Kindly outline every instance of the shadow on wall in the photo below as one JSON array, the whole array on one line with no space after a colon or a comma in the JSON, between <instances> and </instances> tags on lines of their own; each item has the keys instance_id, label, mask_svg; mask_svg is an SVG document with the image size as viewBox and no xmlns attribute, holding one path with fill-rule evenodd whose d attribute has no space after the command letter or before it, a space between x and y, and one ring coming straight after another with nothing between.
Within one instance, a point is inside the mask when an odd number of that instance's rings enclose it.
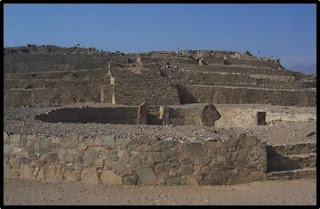
<instances>
[{"instance_id":1,"label":"shadow on wall","mask_svg":"<svg viewBox=\"0 0 320 209\"><path fill-rule=\"evenodd\" d=\"M95 123L108 124L106 123L113 124L135 124L137 108L135 107L131 107L99 108L85 107L83 108L69 108L57 109L45 114L36 115L34 119L46 122L57 123L61 122L66 123Z\"/></svg>"},{"instance_id":2,"label":"shadow on wall","mask_svg":"<svg viewBox=\"0 0 320 209\"><path fill-rule=\"evenodd\" d=\"M176 86L180 100L181 105L182 104L197 103L198 103L198 102L197 98L192 95L192 94L188 92L186 88L181 85L176 85Z\"/></svg>"}]
</instances>

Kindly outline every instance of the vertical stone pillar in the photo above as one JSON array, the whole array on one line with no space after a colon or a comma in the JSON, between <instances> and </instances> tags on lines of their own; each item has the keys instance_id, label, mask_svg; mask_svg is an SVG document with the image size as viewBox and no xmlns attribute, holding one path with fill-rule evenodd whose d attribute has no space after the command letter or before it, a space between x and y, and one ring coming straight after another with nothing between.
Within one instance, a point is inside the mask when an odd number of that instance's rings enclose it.
<instances>
[{"instance_id":1,"label":"vertical stone pillar","mask_svg":"<svg viewBox=\"0 0 320 209\"><path fill-rule=\"evenodd\" d=\"M199 65L204 65L204 60L201 56L201 58L199 58Z\"/></svg>"},{"instance_id":2,"label":"vertical stone pillar","mask_svg":"<svg viewBox=\"0 0 320 209\"><path fill-rule=\"evenodd\" d=\"M162 120L163 124L164 125L168 125L170 124L169 119L169 108L166 106L160 106L160 112L159 110L160 114L160 119Z\"/></svg>"},{"instance_id":3,"label":"vertical stone pillar","mask_svg":"<svg viewBox=\"0 0 320 209\"><path fill-rule=\"evenodd\" d=\"M101 85L100 88L100 102L103 103L104 103L104 93L105 85Z\"/></svg>"},{"instance_id":4,"label":"vertical stone pillar","mask_svg":"<svg viewBox=\"0 0 320 209\"><path fill-rule=\"evenodd\" d=\"M140 65L142 64L142 60L140 56L141 55L138 55L137 60L137 64Z\"/></svg>"},{"instance_id":5,"label":"vertical stone pillar","mask_svg":"<svg viewBox=\"0 0 320 209\"><path fill-rule=\"evenodd\" d=\"M144 102L140 104L137 112L136 124L140 125L144 124L145 126L147 123L147 104L148 103Z\"/></svg>"}]
</instances>

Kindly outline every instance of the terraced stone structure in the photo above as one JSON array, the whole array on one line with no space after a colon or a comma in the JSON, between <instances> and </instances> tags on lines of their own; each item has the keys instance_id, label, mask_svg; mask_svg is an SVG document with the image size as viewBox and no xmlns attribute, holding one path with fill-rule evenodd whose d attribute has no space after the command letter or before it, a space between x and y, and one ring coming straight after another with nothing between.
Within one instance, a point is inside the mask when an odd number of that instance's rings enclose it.
<instances>
[{"instance_id":1,"label":"terraced stone structure","mask_svg":"<svg viewBox=\"0 0 320 209\"><path fill-rule=\"evenodd\" d=\"M285 118L284 114L261 108L252 108L244 105L251 104L290 106L316 106L316 80L314 76L310 76L284 69L278 60L253 56L249 52L209 51L160 51L140 54L102 51L92 48L45 46L28 45L24 47L4 48L4 105L5 109L4 142L5 178L22 178L48 182L64 180L124 185L197 185L234 184L269 179L311 177L315 177L315 143L305 143L289 146L271 146L255 134L231 129L237 127L265 126L278 117ZM137 113L139 106L144 101L147 105L147 125L137 125ZM287 120L316 119L314 114L289 116ZM301 169L297 173L291 169Z\"/></svg>"}]
</instances>

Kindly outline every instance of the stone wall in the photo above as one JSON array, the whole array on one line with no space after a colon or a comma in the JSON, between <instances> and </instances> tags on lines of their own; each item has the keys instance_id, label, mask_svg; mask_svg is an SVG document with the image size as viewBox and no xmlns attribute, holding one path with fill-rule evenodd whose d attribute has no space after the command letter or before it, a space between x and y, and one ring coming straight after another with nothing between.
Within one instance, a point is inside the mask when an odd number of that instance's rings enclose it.
<instances>
[{"instance_id":1,"label":"stone wall","mask_svg":"<svg viewBox=\"0 0 320 209\"><path fill-rule=\"evenodd\" d=\"M158 74L154 72L150 72L141 70L137 75L133 73L129 70L122 70L117 71L113 71L111 75L113 81L113 104L138 105L143 102L147 102L147 105L153 105L176 104L180 104L180 99L176 87L172 85L167 79L162 77Z\"/></svg>"},{"instance_id":2,"label":"stone wall","mask_svg":"<svg viewBox=\"0 0 320 209\"><path fill-rule=\"evenodd\" d=\"M226 72L204 71L193 71L173 70L171 71L166 69L161 71L165 72L170 79L181 85L216 85L242 87L268 88L287 89L299 89L316 88L316 81L302 82L304 81L295 81L293 76L288 76L268 75L264 75L256 74L248 75L240 73L230 72Z\"/></svg>"},{"instance_id":3,"label":"stone wall","mask_svg":"<svg viewBox=\"0 0 320 209\"><path fill-rule=\"evenodd\" d=\"M218 107L216 106L217 111L221 114L221 118L214 122L214 127L219 127L223 128L230 127L248 127L257 125L257 115L258 109L240 108L232 108ZM204 106L201 106L192 108L187 108L175 107L177 108L169 107L169 124L184 125L201 125L200 116Z\"/></svg>"},{"instance_id":4,"label":"stone wall","mask_svg":"<svg viewBox=\"0 0 320 209\"><path fill-rule=\"evenodd\" d=\"M58 86L55 88L43 88L21 89L14 89L4 90L4 108L14 107L18 107L31 105L44 106L61 105L77 103L82 102L100 102L101 96L101 89L100 84L92 83L86 85L80 85L72 86L74 85L66 86Z\"/></svg>"},{"instance_id":5,"label":"stone wall","mask_svg":"<svg viewBox=\"0 0 320 209\"><path fill-rule=\"evenodd\" d=\"M44 106L59 105L63 105L82 102L93 102L112 103L112 96L113 88L110 83L109 77L107 75L107 71L102 69L94 69L88 70L84 69L84 70L65 72L56 71L50 72L15 73L6 73L4 83L4 108L14 107L18 107L30 105L40 105Z\"/></svg>"},{"instance_id":6,"label":"stone wall","mask_svg":"<svg viewBox=\"0 0 320 209\"><path fill-rule=\"evenodd\" d=\"M281 111L277 112L273 110L268 110L268 108L251 107L243 107L239 106L235 107L227 107L223 105L214 105L222 117L214 122L214 127L219 128L242 127L246 128L248 127L257 126L257 112L266 112L265 122L269 123L276 120L289 121L307 121L311 119L316 120L316 113L305 113L293 112L289 113L285 111ZM193 105L193 103L190 107L186 106L171 106L167 107L169 110L169 114L167 117L167 124L184 125L201 125L200 116L205 104L201 104Z\"/></svg>"},{"instance_id":7,"label":"stone wall","mask_svg":"<svg viewBox=\"0 0 320 209\"><path fill-rule=\"evenodd\" d=\"M29 179L46 182L59 181L80 181L88 183L100 183L122 185L208 185L245 183L265 179L267 162L266 153L266 144L259 141L256 137L244 134L226 141L211 141L191 143L192 142L165 141L161 139L147 138L142 135L137 140L127 140L115 139L113 135L98 135L94 138L85 138L75 132L64 137L60 137L40 135L22 135L11 133L4 133L4 172L5 178L14 178Z\"/></svg>"},{"instance_id":8,"label":"stone wall","mask_svg":"<svg viewBox=\"0 0 320 209\"><path fill-rule=\"evenodd\" d=\"M267 104L289 106L316 106L316 91L312 90L287 90L275 89L253 88L238 87L218 86L192 85L187 85L183 86L179 85L178 90L181 104L194 103L207 103L208 99L212 98L212 102L216 104Z\"/></svg>"}]
</instances>

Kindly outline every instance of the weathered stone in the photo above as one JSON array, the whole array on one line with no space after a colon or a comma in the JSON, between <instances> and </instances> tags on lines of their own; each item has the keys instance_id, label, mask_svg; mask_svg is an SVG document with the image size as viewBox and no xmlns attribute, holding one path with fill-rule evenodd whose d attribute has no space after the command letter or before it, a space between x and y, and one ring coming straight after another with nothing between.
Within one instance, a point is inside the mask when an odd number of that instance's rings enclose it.
<instances>
[{"instance_id":1,"label":"weathered stone","mask_svg":"<svg viewBox=\"0 0 320 209\"><path fill-rule=\"evenodd\" d=\"M101 159L96 159L93 161L93 165L97 167L98 168L102 168L104 164L103 160Z\"/></svg>"},{"instance_id":2,"label":"weathered stone","mask_svg":"<svg viewBox=\"0 0 320 209\"><path fill-rule=\"evenodd\" d=\"M244 148L245 149L240 149L239 152L238 159L241 160L247 160L248 154L248 150Z\"/></svg>"},{"instance_id":3,"label":"weathered stone","mask_svg":"<svg viewBox=\"0 0 320 209\"><path fill-rule=\"evenodd\" d=\"M109 159L114 162L118 161L119 160L119 156L114 155L110 155L112 156L109 156Z\"/></svg>"},{"instance_id":4,"label":"weathered stone","mask_svg":"<svg viewBox=\"0 0 320 209\"><path fill-rule=\"evenodd\" d=\"M31 160L29 158L23 157L21 159L21 163L23 164L27 164L31 163Z\"/></svg>"},{"instance_id":5,"label":"weathered stone","mask_svg":"<svg viewBox=\"0 0 320 209\"><path fill-rule=\"evenodd\" d=\"M253 181L253 177L247 172L241 172L235 175L231 175L230 179L232 184L247 183L251 182Z\"/></svg>"},{"instance_id":6,"label":"weathered stone","mask_svg":"<svg viewBox=\"0 0 320 209\"><path fill-rule=\"evenodd\" d=\"M155 153L151 154L152 158L155 163L158 163L163 161L163 157L161 153Z\"/></svg>"},{"instance_id":7,"label":"weathered stone","mask_svg":"<svg viewBox=\"0 0 320 209\"><path fill-rule=\"evenodd\" d=\"M157 142L153 144L152 144L150 148L150 151L153 152L158 152L162 151L161 144L161 142Z\"/></svg>"},{"instance_id":8,"label":"weathered stone","mask_svg":"<svg viewBox=\"0 0 320 209\"><path fill-rule=\"evenodd\" d=\"M157 177L154 173L153 169L149 166L144 166L146 167L141 167L135 168L135 170L137 174L139 179L138 183L141 184L146 185L155 184L157 181Z\"/></svg>"},{"instance_id":9,"label":"weathered stone","mask_svg":"<svg viewBox=\"0 0 320 209\"><path fill-rule=\"evenodd\" d=\"M180 177L168 177L167 180L167 185L170 186L176 186L180 185Z\"/></svg>"},{"instance_id":10,"label":"weathered stone","mask_svg":"<svg viewBox=\"0 0 320 209\"><path fill-rule=\"evenodd\" d=\"M235 165L237 168L242 168L247 166L248 164L247 160L236 160Z\"/></svg>"},{"instance_id":11,"label":"weathered stone","mask_svg":"<svg viewBox=\"0 0 320 209\"><path fill-rule=\"evenodd\" d=\"M42 158L38 160L35 162L35 163L37 167L42 167L46 164L47 160L46 158Z\"/></svg>"},{"instance_id":12,"label":"weathered stone","mask_svg":"<svg viewBox=\"0 0 320 209\"><path fill-rule=\"evenodd\" d=\"M195 165L201 165L205 166L209 164L210 163L210 159L206 156L197 156L199 157L195 157L194 162Z\"/></svg>"},{"instance_id":13,"label":"weathered stone","mask_svg":"<svg viewBox=\"0 0 320 209\"><path fill-rule=\"evenodd\" d=\"M214 126L214 122L219 119L221 118L221 117L220 113L216 110L215 106L211 104L209 104L205 106L202 112L200 117L201 123L204 126Z\"/></svg>"},{"instance_id":14,"label":"weathered stone","mask_svg":"<svg viewBox=\"0 0 320 209\"><path fill-rule=\"evenodd\" d=\"M169 158L168 162L171 168L180 168L180 162L176 159L172 159L174 158L170 159Z\"/></svg>"},{"instance_id":15,"label":"weathered stone","mask_svg":"<svg viewBox=\"0 0 320 209\"><path fill-rule=\"evenodd\" d=\"M147 124L147 104L148 103L144 102L140 104L138 108L136 119L136 124Z\"/></svg>"},{"instance_id":16,"label":"weathered stone","mask_svg":"<svg viewBox=\"0 0 320 209\"><path fill-rule=\"evenodd\" d=\"M93 158L89 156L85 156L83 159L83 163L82 166L86 167L91 166L93 159Z\"/></svg>"},{"instance_id":17,"label":"weathered stone","mask_svg":"<svg viewBox=\"0 0 320 209\"><path fill-rule=\"evenodd\" d=\"M187 176L185 177L187 181L186 184L190 186L199 186L198 180L196 178L192 176Z\"/></svg>"},{"instance_id":18,"label":"weathered stone","mask_svg":"<svg viewBox=\"0 0 320 209\"><path fill-rule=\"evenodd\" d=\"M74 165L72 163L68 163L64 165L64 171L74 171Z\"/></svg>"},{"instance_id":19,"label":"weathered stone","mask_svg":"<svg viewBox=\"0 0 320 209\"><path fill-rule=\"evenodd\" d=\"M75 169L78 170L82 170L83 166L82 167L83 159L83 158L79 156L78 156L75 161L74 166L75 164Z\"/></svg>"},{"instance_id":20,"label":"weathered stone","mask_svg":"<svg viewBox=\"0 0 320 209\"><path fill-rule=\"evenodd\" d=\"M12 176L12 168L10 164L4 164L4 177L7 178L11 178Z\"/></svg>"},{"instance_id":21,"label":"weathered stone","mask_svg":"<svg viewBox=\"0 0 320 209\"><path fill-rule=\"evenodd\" d=\"M140 157L136 156L132 157L131 163L130 163L132 167L135 167L143 165L142 164Z\"/></svg>"},{"instance_id":22,"label":"weathered stone","mask_svg":"<svg viewBox=\"0 0 320 209\"><path fill-rule=\"evenodd\" d=\"M191 143L189 144L185 144L184 147L186 155L190 157L196 157L200 156L205 155L205 153L203 147L201 143Z\"/></svg>"},{"instance_id":23,"label":"weathered stone","mask_svg":"<svg viewBox=\"0 0 320 209\"><path fill-rule=\"evenodd\" d=\"M184 176L191 175L193 172L194 171L193 167L189 165L190 166L182 166L181 169L181 174Z\"/></svg>"},{"instance_id":24,"label":"weathered stone","mask_svg":"<svg viewBox=\"0 0 320 209\"><path fill-rule=\"evenodd\" d=\"M86 182L84 183L97 184L99 183L97 172L95 167L91 167L91 168L84 169L82 172L81 177L81 181Z\"/></svg>"},{"instance_id":25,"label":"weathered stone","mask_svg":"<svg viewBox=\"0 0 320 209\"><path fill-rule=\"evenodd\" d=\"M67 134L65 141L64 139L64 143L63 143L65 147L66 148L68 149L77 148L79 144L79 134L77 133L73 133L68 135Z\"/></svg>"},{"instance_id":26,"label":"weathered stone","mask_svg":"<svg viewBox=\"0 0 320 209\"><path fill-rule=\"evenodd\" d=\"M6 156L10 155L13 151L13 146L11 145L5 144L4 147L4 155Z\"/></svg>"},{"instance_id":27,"label":"weathered stone","mask_svg":"<svg viewBox=\"0 0 320 209\"><path fill-rule=\"evenodd\" d=\"M157 174L160 173L165 172L166 174L169 170L169 163L167 162L162 162L164 163L160 163L155 166L155 171Z\"/></svg>"},{"instance_id":28,"label":"weathered stone","mask_svg":"<svg viewBox=\"0 0 320 209\"><path fill-rule=\"evenodd\" d=\"M63 175L64 175L64 178L68 181L77 181L79 180L78 177L77 173L73 171L65 171Z\"/></svg>"},{"instance_id":29,"label":"weathered stone","mask_svg":"<svg viewBox=\"0 0 320 209\"><path fill-rule=\"evenodd\" d=\"M186 157L182 159L181 160L182 165L189 165L193 164L192 160L188 157Z\"/></svg>"},{"instance_id":30,"label":"weathered stone","mask_svg":"<svg viewBox=\"0 0 320 209\"><path fill-rule=\"evenodd\" d=\"M126 185L136 185L138 181L138 179L136 175L131 175L129 176L124 176L123 178L125 186Z\"/></svg>"},{"instance_id":31,"label":"weathered stone","mask_svg":"<svg viewBox=\"0 0 320 209\"><path fill-rule=\"evenodd\" d=\"M20 146L25 146L27 140L26 137L27 137L26 134L22 134L20 137L19 147Z\"/></svg>"},{"instance_id":32,"label":"weathered stone","mask_svg":"<svg viewBox=\"0 0 320 209\"><path fill-rule=\"evenodd\" d=\"M62 167L61 165L57 164L55 165L46 165L43 169L45 181L48 182L59 181L63 180Z\"/></svg>"},{"instance_id":33,"label":"weathered stone","mask_svg":"<svg viewBox=\"0 0 320 209\"><path fill-rule=\"evenodd\" d=\"M122 173L127 170L126 162L120 161L118 161L118 162L112 165L112 170L116 172L117 173Z\"/></svg>"},{"instance_id":34,"label":"weathered stone","mask_svg":"<svg viewBox=\"0 0 320 209\"><path fill-rule=\"evenodd\" d=\"M61 148L61 149L58 150L58 154L59 158L60 161L64 161L64 158L66 154L66 149Z\"/></svg>"},{"instance_id":35,"label":"weathered stone","mask_svg":"<svg viewBox=\"0 0 320 209\"><path fill-rule=\"evenodd\" d=\"M4 141L4 145L5 144L9 143L10 139L9 135L5 132L4 133L3 137Z\"/></svg>"},{"instance_id":36,"label":"weathered stone","mask_svg":"<svg viewBox=\"0 0 320 209\"><path fill-rule=\"evenodd\" d=\"M109 149L115 149L116 145L116 143L114 135L102 135L97 137L97 141L99 141L100 142L102 146L106 146Z\"/></svg>"},{"instance_id":37,"label":"weathered stone","mask_svg":"<svg viewBox=\"0 0 320 209\"><path fill-rule=\"evenodd\" d=\"M35 179L35 175L34 175L33 171L29 165L23 164L22 163L20 170L20 178L25 179Z\"/></svg>"},{"instance_id":38,"label":"weathered stone","mask_svg":"<svg viewBox=\"0 0 320 209\"><path fill-rule=\"evenodd\" d=\"M34 146L32 145L27 145L26 144L25 149L28 154L33 154L34 152Z\"/></svg>"},{"instance_id":39,"label":"weathered stone","mask_svg":"<svg viewBox=\"0 0 320 209\"><path fill-rule=\"evenodd\" d=\"M21 135L19 134L14 134L10 136L10 141L16 144L19 144L20 143Z\"/></svg>"},{"instance_id":40,"label":"weathered stone","mask_svg":"<svg viewBox=\"0 0 320 209\"><path fill-rule=\"evenodd\" d=\"M39 149L39 154L44 155L42 154L47 154L49 152L49 148L46 146L40 146Z\"/></svg>"},{"instance_id":41,"label":"weathered stone","mask_svg":"<svg viewBox=\"0 0 320 209\"><path fill-rule=\"evenodd\" d=\"M175 168L171 168L169 171L168 175L171 176L175 176L173 177L180 176L181 176L181 171L179 169Z\"/></svg>"},{"instance_id":42,"label":"weathered stone","mask_svg":"<svg viewBox=\"0 0 320 209\"><path fill-rule=\"evenodd\" d=\"M20 153L22 152L22 148L18 147L13 147L13 151L15 154Z\"/></svg>"},{"instance_id":43,"label":"weathered stone","mask_svg":"<svg viewBox=\"0 0 320 209\"><path fill-rule=\"evenodd\" d=\"M151 166L155 163L154 162L150 154L146 154L142 156L141 159L142 165L147 166Z\"/></svg>"},{"instance_id":44,"label":"weathered stone","mask_svg":"<svg viewBox=\"0 0 320 209\"><path fill-rule=\"evenodd\" d=\"M100 177L102 182L105 183L113 185L120 185L122 184L122 180L121 176L118 175L111 171L105 170L107 171L103 171Z\"/></svg>"},{"instance_id":45,"label":"weathered stone","mask_svg":"<svg viewBox=\"0 0 320 209\"><path fill-rule=\"evenodd\" d=\"M19 158L11 158L8 160L8 164L9 162L13 167L18 168L20 168L21 163L21 159Z\"/></svg>"},{"instance_id":46,"label":"weathered stone","mask_svg":"<svg viewBox=\"0 0 320 209\"><path fill-rule=\"evenodd\" d=\"M48 153L47 156L47 162L49 163L58 162L59 161L59 157L58 153Z\"/></svg>"},{"instance_id":47,"label":"weathered stone","mask_svg":"<svg viewBox=\"0 0 320 209\"><path fill-rule=\"evenodd\" d=\"M173 147L179 143L180 142L174 141L163 141L161 145L161 149L165 151L169 151Z\"/></svg>"},{"instance_id":48,"label":"weathered stone","mask_svg":"<svg viewBox=\"0 0 320 209\"><path fill-rule=\"evenodd\" d=\"M31 142L35 142L37 137L35 136L37 135L31 134L29 136L29 133L26 137L27 142L30 141Z\"/></svg>"},{"instance_id":49,"label":"weathered stone","mask_svg":"<svg viewBox=\"0 0 320 209\"><path fill-rule=\"evenodd\" d=\"M225 168L228 169L234 169L235 167L235 165L233 161L226 161L225 164Z\"/></svg>"}]
</instances>

